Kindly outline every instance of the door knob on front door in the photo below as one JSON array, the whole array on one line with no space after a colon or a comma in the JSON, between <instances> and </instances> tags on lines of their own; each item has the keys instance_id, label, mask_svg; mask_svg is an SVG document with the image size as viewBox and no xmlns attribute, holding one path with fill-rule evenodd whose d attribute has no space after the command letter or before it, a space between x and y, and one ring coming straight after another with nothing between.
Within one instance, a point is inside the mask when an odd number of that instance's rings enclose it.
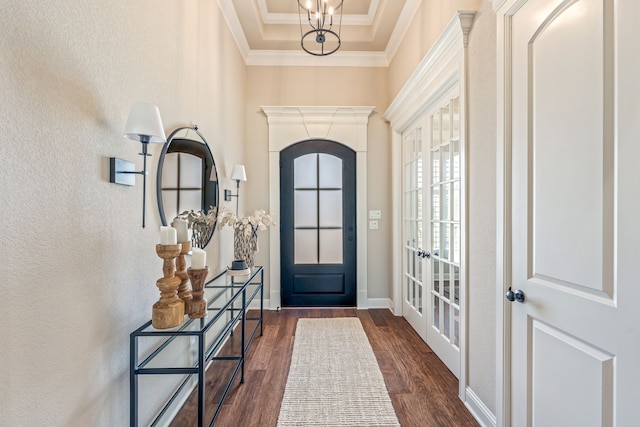
<instances>
[{"instance_id":1,"label":"door knob on front door","mask_svg":"<svg viewBox=\"0 0 640 427\"><path fill-rule=\"evenodd\" d=\"M505 296L508 300L512 302L515 301L522 303L525 301L525 295L523 291L519 289L518 289L514 292L511 287L510 287L506 293Z\"/></svg>"}]
</instances>

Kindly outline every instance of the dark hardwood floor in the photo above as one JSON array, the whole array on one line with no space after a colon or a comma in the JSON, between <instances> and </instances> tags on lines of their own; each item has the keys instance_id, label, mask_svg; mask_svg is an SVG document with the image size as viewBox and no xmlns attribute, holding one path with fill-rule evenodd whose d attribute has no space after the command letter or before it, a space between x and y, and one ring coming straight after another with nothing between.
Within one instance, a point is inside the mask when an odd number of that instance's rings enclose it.
<instances>
[{"instance_id":1,"label":"dark hardwood floor","mask_svg":"<svg viewBox=\"0 0 640 427\"><path fill-rule=\"evenodd\" d=\"M264 311L264 335L255 339L247 355L244 385L235 380L215 423L215 427L270 427L276 425L289 369L297 320L306 317L359 317L365 330L377 359L399 420L403 427L479 426L457 396L458 381L402 317L396 317L387 309L363 310L332 308L328 309L285 309L280 312ZM222 393L216 373L233 368L225 362L215 361L207 373L207 418L213 414L213 407ZM173 421L172 426L197 426L196 396L192 395ZM233 346L238 346L237 334L225 344L224 353L233 352Z\"/></svg>"}]
</instances>

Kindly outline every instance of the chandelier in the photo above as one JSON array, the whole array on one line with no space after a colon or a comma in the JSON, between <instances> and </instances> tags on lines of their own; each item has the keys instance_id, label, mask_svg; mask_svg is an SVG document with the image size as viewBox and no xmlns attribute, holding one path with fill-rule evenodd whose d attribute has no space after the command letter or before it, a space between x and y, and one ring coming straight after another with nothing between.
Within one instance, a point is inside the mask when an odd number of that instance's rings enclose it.
<instances>
[{"instance_id":1,"label":"chandelier","mask_svg":"<svg viewBox=\"0 0 640 427\"><path fill-rule=\"evenodd\" d=\"M324 56L329 55L337 51L341 45L340 33L342 21L343 0L298 0L298 4L301 35L301 46L307 53L317 56ZM334 31L334 14L337 27ZM302 23L306 20L306 24Z\"/></svg>"}]
</instances>

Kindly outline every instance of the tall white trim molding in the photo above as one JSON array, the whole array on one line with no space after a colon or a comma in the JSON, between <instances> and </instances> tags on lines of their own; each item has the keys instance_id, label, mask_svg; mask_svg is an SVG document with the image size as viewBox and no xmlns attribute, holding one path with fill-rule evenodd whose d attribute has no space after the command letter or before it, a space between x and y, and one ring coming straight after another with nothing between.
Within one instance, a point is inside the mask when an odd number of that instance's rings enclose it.
<instances>
[{"instance_id":1,"label":"tall white trim molding","mask_svg":"<svg viewBox=\"0 0 640 427\"><path fill-rule=\"evenodd\" d=\"M356 200L357 260L357 309L368 309L367 270L367 129L369 118L375 107L363 106L317 106L265 106L260 107L267 117L269 128L269 210L276 220L280 222L280 152L291 145L305 140L320 139L335 141L347 146L356 152ZM270 289L270 308L275 309L281 306L280 247L280 232L270 235L269 275Z\"/></svg>"}]
</instances>

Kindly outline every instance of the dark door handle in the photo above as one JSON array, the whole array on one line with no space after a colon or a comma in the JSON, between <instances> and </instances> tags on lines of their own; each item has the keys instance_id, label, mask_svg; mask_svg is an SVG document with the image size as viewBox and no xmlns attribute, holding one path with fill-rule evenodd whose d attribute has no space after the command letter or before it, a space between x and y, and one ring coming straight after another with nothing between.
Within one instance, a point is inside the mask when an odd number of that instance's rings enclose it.
<instances>
[{"instance_id":1,"label":"dark door handle","mask_svg":"<svg viewBox=\"0 0 640 427\"><path fill-rule=\"evenodd\" d=\"M523 291L519 289L518 289L514 292L511 287L510 287L506 293L505 296L508 300L512 302L515 301L522 303L525 301L525 295Z\"/></svg>"},{"instance_id":2,"label":"dark door handle","mask_svg":"<svg viewBox=\"0 0 640 427\"><path fill-rule=\"evenodd\" d=\"M421 257L421 258L425 258L430 259L431 255L429 251L425 251L421 249L418 249L417 255Z\"/></svg>"}]
</instances>

